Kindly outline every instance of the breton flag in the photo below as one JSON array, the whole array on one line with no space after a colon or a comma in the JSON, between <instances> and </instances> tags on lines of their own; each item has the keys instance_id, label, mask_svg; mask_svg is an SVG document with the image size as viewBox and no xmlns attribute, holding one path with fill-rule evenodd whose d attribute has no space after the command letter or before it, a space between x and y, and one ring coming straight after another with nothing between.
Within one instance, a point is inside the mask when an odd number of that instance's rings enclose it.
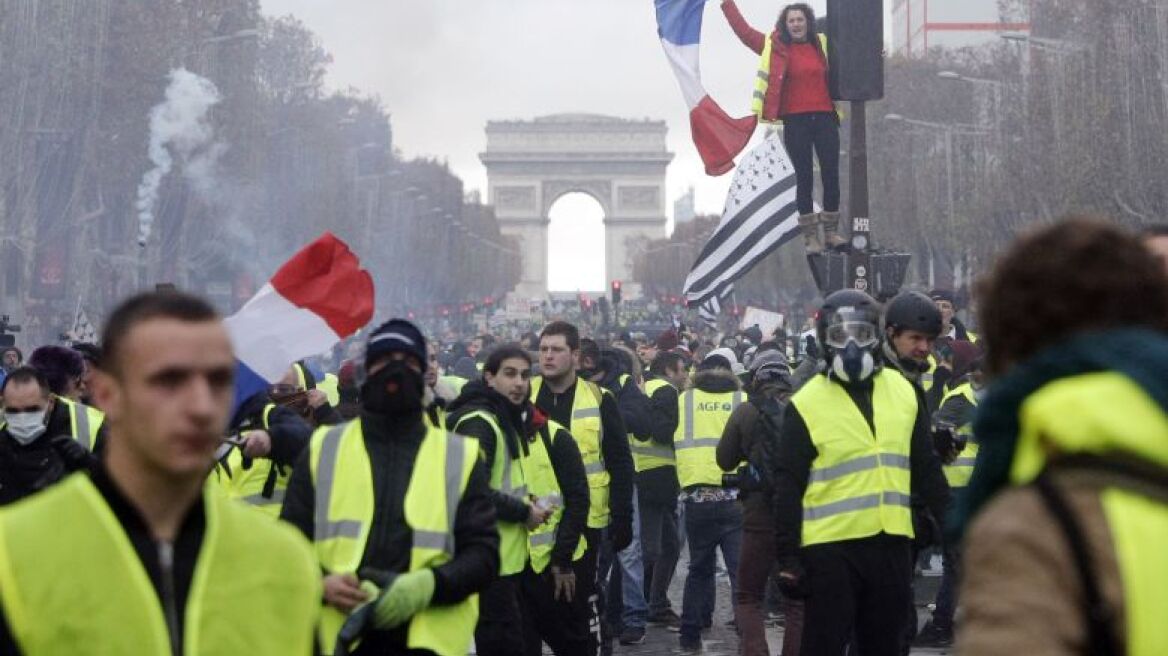
<instances>
[{"instance_id":1,"label":"breton flag","mask_svg":"<svg viewBox=\"0 0 1168 656\"><path fill-rule=\"evenodd\" d=\"M731 283L725 287L722 291L712 296L699 306L699 317L710 329L717 329L717 319L721 312L722 308L721 301L734 293L734 285Z\"/></svg>"},{"instance_id":2,"label":"breton flag","mask_svg":"<svg viewBox=\"0 0 1168 656\"><path fill-rule=\"evenodd\" d=\"M721 222L702 250L687 278L683 292L690 306L699 305L714 296L727 285L749 272L752 267L774 250L799 234L795 173L777 133L769 136L749 154L739 166L729 190Z\"/></svg>"},{"instance_id":3,"label":"breton flag","mask_svg":"<svg viewBox=\"0 0 1168 656\"><path fill-rule=\"evenodd\" d=\"M237 362L235 397L235 410L251 396L279 380L295 361L328 350L340 340L354 333L371 320L374 308L374 292L372 279L346 244L327 231L288 260L262 288L234 315L225 320L234 345Z\"/></svg>"},{"instance_id":4,"label":"breton flag","mask_svg":"<svg viewBox=\"0 0 1168 656\"><path fill-rule=\"evenodd\" d=\"M699 61L699 48L703 11L706 0L655 0L658 31L665 53L679 82L683 96L690 110L690 126L693 139L708 175L719 176L734 168L733 160L747 144L756 127L757 119L753 116L735 119L726 114L707 93L701 81Z\"/></svg>"}]
</instances>

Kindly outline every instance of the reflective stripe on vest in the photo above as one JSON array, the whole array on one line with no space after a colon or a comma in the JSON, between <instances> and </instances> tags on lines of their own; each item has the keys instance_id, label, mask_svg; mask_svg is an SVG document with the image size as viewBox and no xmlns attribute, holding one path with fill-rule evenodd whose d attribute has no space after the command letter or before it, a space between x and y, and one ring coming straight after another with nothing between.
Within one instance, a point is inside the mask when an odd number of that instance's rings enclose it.
<instances>
[{"instance_id":1,"label":"reflective stripe on vest","mask_svg":"<svg viewBox=\"0 0 1168 656\"><path fill-rule=\"evenodd\" d=\"M322 568L329 573L355 572L363 557L376 504L372 482L372 465L366 450L360 419L342 425L318 429L309 446L316 507L314 525L317 554ZM437 567L451 559L455 551L454 527L458 506L478 455L477 442L431 427L420 442L403 504L404 518L413 535L408 571ZM477 620L477 594L459 603L426 608L411 619L407 631L407 648L427 649L439 654L463 654L468 650ZM333 651L337 633L347 617L330 606L324 606L320 627L320 639L326 654Z\"/></svg>"},{"instance_id":2,"label":"reflective stripe on vest","mask_svg":"<svg viewBox=\"0 0 1168 656\"><path fill-rule=\"evenodd\" d=\"M543 572L549 564L564 509L562 493L548 451L544 444L544 430L529 445L529 452L525 462L525 471L532 494L543 503L555 508L548 520L528 534L528 545L532 570L538 574ZM559 435L569 435L563 426L549 419L545 434L552 443ZM586 550L587 544L582 533L573 556L573 561L579 560Z\"/></svg>"},{"instance_id":3,"label":"reflective stripe on vest","mask_svg":"<svg viewBox=\"0 0 1168 656\"><path fill-rule=\"evenodd\" d=\"M104 419L104 413L97 409L80 402L61 397L56 397L57 401L65 404L68 410L72 435L82 446L91 452L96 446L97 436Z\"/></svg>"},{"instance_id":4,"label":"reflective stripe on vest","mask_svg":"<svg viewBox=\"0 0 1168 656\"><path fill-rule=\"evenodd\" d=\"M59 654L170 654L174 652L163 603L122 525L87 476L78 473L21 505L8 507L0 516L0 600L11 635L25 656L49 656ZM321 574L306 540L288 525L255 521L254 512L209 490L203 496L204 531L184 608L181 648L184 654L276 656L311 653L314 643L312 628L320 616ZM77 604L84 599L103 600L81 612ZM246 616L246 631L239 623Z\"/></svg>"},{"instance_id":5,"label":"reflective stripe on vest","mask_svg":"<svg viewBox=\"0 0 1168 656\"><path fill-rule=\"evenodd\" d=\"M813 461L803 500L802 542L804 546L867 537L882 533L913 537L910 506L911 482L911 437L918 410L916 391L899 373L886 369L876 375L873 383L872 402L875 433L843 386L821 375L815 377L790 399L805 422L817 455Z\"/></svg>"},{"instance_id":6,"label":"reflective stripe on vest","mask_svg":"<svg viewBox=\"0 0 1168 656\"><path fill-rule=\"evenodd\" d=\"M528 492L523 469L523 458L514 461L508 449L506 436L495 416L484 410L477 410L460 417L453 428L457 431L469 419L479 419L488 425L495 437L495 444L493 461L490 465L490 486L503 494L526 502ZM500 538L500 576L506 576L519 573L525 568L528 558L528 538L526 525L521 522L511 522L500 520L497 522Z\"/></svg>"},{"instance_id":7,"label":"reflective stripe on vest","mask_svg":"<svg viewBox=\"0 0 1168 656\"><path fill-rule=\"evenodd\" d=\"M663 467L676 465L675 455L672 445L661 444L652 440L640 440L630 435L630 449L633 455L635 470L641 472ZM645 394L649 397L658 390L670 385L666 380L654 379L645 382Z\"/></svg>"},{"instance_id":8,"label":"reflective stripe on vest","mask_svg":"<svg viewBox=\"0 0 1168 656\"><path fill-rule=\"evenodd\" d=\"M677 465L679 482L682 488L700 485L721 487L722 471L716 460L716 449L723 431L733 412L743 401L742 391L719 393L705 392L699 389L690 389L679 396L679 412L682 418L674 434L674 448Z\"/></svg>"},{"instance_id":9,"label":"reflective stripe on vest","mask_svg":"<svg viewBox=\"0 0 1168 656\"><path fill-rule=\"evenodd\" d=\"M610 523L609 495L610 475L604 466L601 445L603 441L603 427L600 405L604 393L593 383L577 377L574 393L570 426L566 427L578 445L588 478L590 493L590 506L588 524L589 528L604 528ZM542 386L542 377L533 377L531 385L531 400L536 401Z\"/></svg>"},{"instance_id":10,"label":"reflective stripe on vest","mask_svg":"<svg viewBox=\"0 0 1168 656\"><path fill-rule=\"evenodd\" d=\"M979 450L979 446L973 438L972 427L972 415L966 421L955 429L957 434L966 437L966 446L953 463L943 465L944 474L950 486L954 488L966 487L971 479ZM944 396L938 408L943 408L953 397L964 397L973 407L977 407L977 399L971 384L966 382L948 391Z\"/></svg>"}]
</instances>

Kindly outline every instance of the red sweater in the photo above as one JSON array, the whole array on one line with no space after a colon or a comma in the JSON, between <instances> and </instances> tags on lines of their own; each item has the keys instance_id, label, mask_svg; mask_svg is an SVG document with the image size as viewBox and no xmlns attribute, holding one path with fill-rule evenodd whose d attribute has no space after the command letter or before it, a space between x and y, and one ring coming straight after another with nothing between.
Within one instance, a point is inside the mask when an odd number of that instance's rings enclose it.
<instances>
[{"instance_id":1,"label":"red sweater","mask_svg":"<svg viewBox=\"0 0 1168 656\"><path fill-rule=\"evenodd\" d=\"M818 44L806 43L792 43L787 46L788 59L785 84L781 97L779 116L785 115L818 112L834 112L834 107L828 90L827 77L827 67L819 50Z\"/></svg>"}]
</instances>

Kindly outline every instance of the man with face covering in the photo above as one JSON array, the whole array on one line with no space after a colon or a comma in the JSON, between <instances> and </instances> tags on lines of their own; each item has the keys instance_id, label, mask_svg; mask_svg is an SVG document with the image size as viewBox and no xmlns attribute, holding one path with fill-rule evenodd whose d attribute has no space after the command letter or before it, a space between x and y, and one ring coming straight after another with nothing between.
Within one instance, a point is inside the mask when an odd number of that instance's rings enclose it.
<instances>
[{"instance_id":1,"label":"man with face covering","mask_svg":"<svg viewBox=\"0 0 1168 656\"><path fill-rule=\"evenodd\" d=\"M913 386L899 373L881 366L880 305L868 295L852 289L829 294L817 316L816 327L827 369L795 393L785 411L774 467L776 543L782 589L791 597L806 597L802 653L842 656L853 636L859 653L875 656L897 656L905 637L898 627L904 626L911 593L913 528L909 496L918 492L935 516L944 516L949 491L929 438L929 416Z\"/></svg>"},{"instance_id":2,"label":"man with face covering","mask_svg":"<svg viewBox=\"0 0 1168 656\"><path fill-rule=\"evenodd\" d=\"M499 569L499 540L487 474L476 443L423 421L424 374L428 362L425 338L409 321L394 319L371 333L364 358L367 378L361 387L361 416L345 424L319 427L293 471L281 515L314 541L324 578L324 608L319 635L323 654L407 655L468 653L477 618L477 595L491 583Z\"/></svg>"}]
</instances>

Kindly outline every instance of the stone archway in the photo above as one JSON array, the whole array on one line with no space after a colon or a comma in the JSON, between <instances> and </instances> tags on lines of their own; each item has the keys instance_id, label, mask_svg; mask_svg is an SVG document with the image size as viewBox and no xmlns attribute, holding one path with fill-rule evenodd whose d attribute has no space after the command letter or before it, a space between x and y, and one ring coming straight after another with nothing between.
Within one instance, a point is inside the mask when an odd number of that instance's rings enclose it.
<instances>
[{"instance_id":1,"label":"stone archway","mask_svg":"<svg viewBox=\"0 0 1168 656\"><path fill-rule=\"evenodd\" d=\"M604 210L606 279L626 281L626 295L631 298L640 293L631 276L636 243L665 236L665 174L674 155L667 150L665 121L633 120L590 114L559 114L526 121L492 121L486 126L487 146L480 158L487 170L489 202L494 206L502 233L519 237L523 263L521 280L514 293L529 298L547 297L548 213L554 201L566 194L579 191L593 196Z\"/></svg>"}]
</instances>

